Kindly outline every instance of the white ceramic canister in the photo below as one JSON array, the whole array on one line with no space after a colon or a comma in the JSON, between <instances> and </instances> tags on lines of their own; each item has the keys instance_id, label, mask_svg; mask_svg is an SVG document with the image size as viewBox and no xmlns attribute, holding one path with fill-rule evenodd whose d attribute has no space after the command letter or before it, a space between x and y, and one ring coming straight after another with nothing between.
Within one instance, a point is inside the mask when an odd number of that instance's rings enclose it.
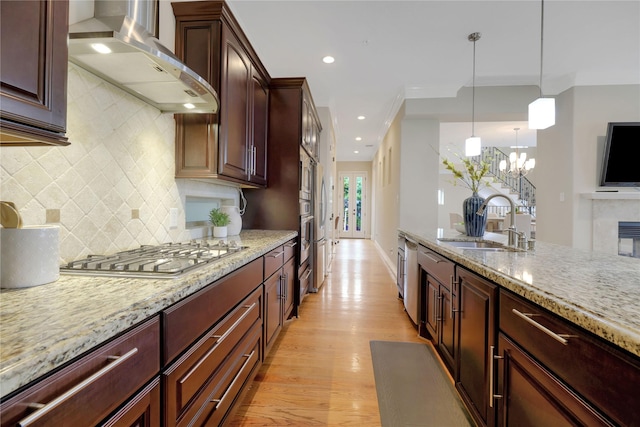
<instances>
[{"instance_id":1,"label":"white ceramic canister","mask_svg":"<svg viewBox=\"0 0 640 427\"><path fill-rule=\"evenodd\" d=\"M242 227L242 219L239 208L236 206L222 206L220 210L228 214L230 218L230 222L227 226L227 231L228 235L239 235L241 231Z\"/></svg>"},{"instance_id":2,"label":"white ceramic canister","mask_svg":"<svg viewBox=\"0 0 640 427\"><path fill-rule=\"evenodd\" d=\"M20 288L36 286L56 281L59 277L59 226L28 226L21 228L0 228L0 247L1 251L0 272L0 288Z\"/></svg>"}]
</instances>

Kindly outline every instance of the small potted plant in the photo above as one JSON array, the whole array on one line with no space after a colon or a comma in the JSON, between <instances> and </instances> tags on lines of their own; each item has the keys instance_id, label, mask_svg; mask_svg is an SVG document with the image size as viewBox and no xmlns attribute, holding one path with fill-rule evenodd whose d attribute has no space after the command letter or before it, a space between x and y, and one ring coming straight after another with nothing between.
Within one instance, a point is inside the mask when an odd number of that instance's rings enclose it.
<instances>
[{"instance_id":1,"label":"small potted plant","mask_svg":"<svg viewBox=\"0 0 640 427\"><path fill-rule=\"evenodd\" d=\"M227 227L230 222L230 218L229 215L218 208L214 208L209 212L210 220L213 226L213 237L227 237Z\"/></svg>"}]
</instances>

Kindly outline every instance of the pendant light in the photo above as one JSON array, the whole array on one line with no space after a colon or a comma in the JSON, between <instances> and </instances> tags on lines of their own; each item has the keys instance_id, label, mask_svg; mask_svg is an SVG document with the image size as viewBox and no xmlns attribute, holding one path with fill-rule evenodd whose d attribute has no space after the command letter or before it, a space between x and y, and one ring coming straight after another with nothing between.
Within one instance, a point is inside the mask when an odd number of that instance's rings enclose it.
<instances>
[{"instance_id":1,"label":"pendant light","mask_svg":"<svg viewBox=\"0 0 640 427\"><path fill-rule=\"evenodd\" d=\"M540 48L540 79L539 81L540 97L528 105L528 113L529 129L545 129L555 124L555 98L544 98L542 91L543 61L543 42L544 20L544 0L541 0L541 15Z\"/></svg>"},{"instance_id":2,"label":"pendant light","mask_svg":"<svg viewBox=\"0 0 640 427\"><path fill-rule=\"evenodd\" d=\"M465 155L468 157L477 156L481 154L481 138L474 135L475 115L475 74L476 52L476 41L480 39L482 33L476 32L469 34L468 40L473 42L473 69L472 92L472 129L471 136L465 140Z\"/></svg>"}]
</instances>

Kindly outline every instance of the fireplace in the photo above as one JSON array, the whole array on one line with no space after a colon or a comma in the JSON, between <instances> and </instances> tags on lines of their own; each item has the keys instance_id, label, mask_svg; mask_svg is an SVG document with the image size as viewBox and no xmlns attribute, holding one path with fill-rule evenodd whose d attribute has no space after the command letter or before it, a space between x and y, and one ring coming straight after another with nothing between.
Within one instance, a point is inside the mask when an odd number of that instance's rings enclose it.
<instances>
[{"instance_id":1,"label":"fireplace","mask_svg":"<svg viewBox=\"0 0 640 427\"><path fill-rule=\"evenodd\" d=\"M640 221L622 221L618 223L618 255L640 258Z\"/></svg>"},{"instance_id":2,"label":"fireplace","mask_svg":"<svg viewBox=\"0 0 640 427\"><path fill-rule=\"evenodd\" d=\"M592 199L592 247L594 251L633 257L640 257L640 192L620 192L609 193L589 193L588 198Z\"/></svg>"}]
</instances>

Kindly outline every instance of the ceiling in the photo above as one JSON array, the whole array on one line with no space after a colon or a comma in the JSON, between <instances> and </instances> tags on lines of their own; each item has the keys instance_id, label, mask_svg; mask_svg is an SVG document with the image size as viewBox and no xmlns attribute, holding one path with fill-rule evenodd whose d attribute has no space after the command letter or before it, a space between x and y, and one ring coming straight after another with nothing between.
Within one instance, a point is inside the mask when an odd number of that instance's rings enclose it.
<instances>
[{"instance_id":1,"label":"ceiling","mask_svg":"<svg viewBox=\"0 0 640 427\"><path fill-rule=\"evenodd\" d=\"M479 32L483 35L476 43L476 86L539 85L540 57L541 2L524 0L496 1L425 1L226 0L272 77L307 77L316 106L329 107L333 117L337 141L337 157L339 161L371 160L388 127L403 99L455 97L459 88L472 85L473 44L466 39L471 32ZM575 85L640 84L640 1L546 0L545 5L544 31L543 94L555 95ZM476 124L476 133L486 145L494 141L515 140L514 127L521 127L519 141L535 145L535 131L529 131L525 123ZM470 123L447 126L447 139L469 137ZM321 59L328 54L336 58L334 64L324 64ZM357 120L358 115L364 115L367 119Z\"/></svg>"}]
</instances>

